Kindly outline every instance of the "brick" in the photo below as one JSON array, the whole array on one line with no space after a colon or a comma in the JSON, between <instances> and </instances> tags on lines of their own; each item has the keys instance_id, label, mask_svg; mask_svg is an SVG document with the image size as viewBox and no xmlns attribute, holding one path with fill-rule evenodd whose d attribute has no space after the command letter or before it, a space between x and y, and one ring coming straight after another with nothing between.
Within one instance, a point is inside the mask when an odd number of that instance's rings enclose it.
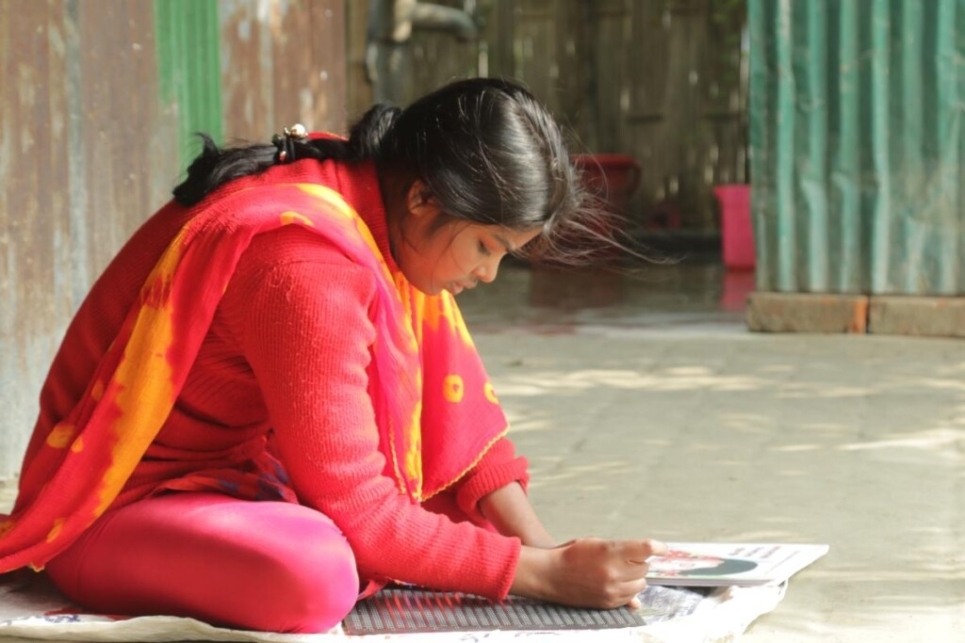
<instances>
[{"instance_id":1,"label":"brick","mask_svg":"<svg viewBox=\"0 0 965 643\"><path fill-rule=\"evenodd\" d=\"M965 337L965 297L882 296L871 297L868 332L876 334L947 337Z\"/></svg>"},{"instance_id":2,"label":"brick","mask_svg":"<svg viewBox=\"0 0 965 643\"><path fill-rule=\"evenodd\" d=\"M749 296L745 317L748 327L751 331L766 332L839 333L866 333L869 301L865 295L755 292Z\"/></svg>"}]
</instances>

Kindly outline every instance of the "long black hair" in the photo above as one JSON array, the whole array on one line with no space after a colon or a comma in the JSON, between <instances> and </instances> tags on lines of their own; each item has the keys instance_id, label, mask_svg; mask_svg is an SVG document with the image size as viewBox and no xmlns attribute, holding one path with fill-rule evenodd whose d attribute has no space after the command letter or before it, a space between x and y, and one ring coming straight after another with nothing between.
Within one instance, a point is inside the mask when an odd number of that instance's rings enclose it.
<instances>
[{"instance_id":1,"label":"long black hair","mask_svg":"<svg viewBox=\"0 0 965 643\"><path fill-rule=\"evenodd\" d=\"M295 159L332 159L353 162L374 161L381 175L400 177L406 189L415 179L421 180L449 218L485 225L501 225L514 230L542 229L542 233L521 253L532 258L552 258L558 262L579 264L594 251L589 239L607 240L610 236L600 221L609 216L584 191L560 128L545 107L523 87L506 80L478 78L453 82L419 99L403 110L383 105L373 106L351 129L348 139L307 139L290 142ZM273 144L219 149L209 137L203 136L203 150L189 167L187 179L173 190L176 201L190 207L227 181L266 170L278 160L278 149Z\"/></svg>"}]
</instances>

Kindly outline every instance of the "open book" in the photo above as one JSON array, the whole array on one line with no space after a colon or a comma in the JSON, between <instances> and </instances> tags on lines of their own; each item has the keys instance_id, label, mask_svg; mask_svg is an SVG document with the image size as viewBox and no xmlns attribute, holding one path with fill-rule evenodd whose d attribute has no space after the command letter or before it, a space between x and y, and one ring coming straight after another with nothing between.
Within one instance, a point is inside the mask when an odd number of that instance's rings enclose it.
<instances>
[{"instance_id":1,"label":"open book","mask_svg":"<svg viewBox=\"0 0 965 643\"><path fill-rule=\"evenodd\" d=\"M671 550L665 555L651 557L648 561L650 568L647 578L648 583L655 585L682 586L749 586L780 583L826 554L830 548L825 544L727 543L666 543Z\"/></svg>"}]
</instances>

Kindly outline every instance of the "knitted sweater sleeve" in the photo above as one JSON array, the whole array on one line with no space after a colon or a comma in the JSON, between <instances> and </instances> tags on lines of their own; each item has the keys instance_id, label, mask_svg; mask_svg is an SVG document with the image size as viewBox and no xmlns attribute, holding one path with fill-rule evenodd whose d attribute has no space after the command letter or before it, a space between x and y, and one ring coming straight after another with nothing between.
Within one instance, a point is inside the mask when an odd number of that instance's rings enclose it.
<instances>
[{"instance_id":1,"label":"knitted sweater sleeve","mask_svg":"<svg viewBox=\"0 0 965 643\"><path fill-rule=\"evenodd\" d=\"M478 503L485 496L513 482L519 482L526 491L529 479L527 458L515 456L515 449L513 444L508 438L504 437L494 443L484 456L453 488L457 505L473 522L482 523L486 520L479 510Z\"/></svg>"},{"instance_id":2,"label":"knitted sweater sleeve","mask_svg":"<svg viewBox=\"0 0 965 643\"><path fill-rule=\"evenodd\" d=\"M261 390L276 437L278 450L301 502L325 513L339 526L352 547L361 577L395 579L437 589L468 592L499 599L505 597L511 585L521 548L519 539L502 536L468 523L456 523L411 503L383 473L386 462L378 447L378 432L368 388L367 369L375 331L367 313L376 295L374 275L307 234L281 230L253 243L224 296L223 313L232 317L237 339Z\"/></svg>"}]
</instances>

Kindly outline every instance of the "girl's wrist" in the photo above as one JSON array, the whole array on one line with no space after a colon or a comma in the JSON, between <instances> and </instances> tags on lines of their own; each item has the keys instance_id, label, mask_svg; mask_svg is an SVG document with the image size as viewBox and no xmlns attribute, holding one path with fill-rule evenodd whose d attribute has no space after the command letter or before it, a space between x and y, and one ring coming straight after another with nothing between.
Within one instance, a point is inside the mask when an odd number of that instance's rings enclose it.
<instances>
[{"instance_id":1,"label":"girl's wrist","mask_svg":"<svg viewBox=\"0 0 965 643\"><path fill-rule=\"evenodd\" d=\"M552 584L549 580L554 563L553 558L554 550L524 545L521 549L519 560L510 592L515 595L542 600L551 600Z\"/></svg>"}]
</instances>

